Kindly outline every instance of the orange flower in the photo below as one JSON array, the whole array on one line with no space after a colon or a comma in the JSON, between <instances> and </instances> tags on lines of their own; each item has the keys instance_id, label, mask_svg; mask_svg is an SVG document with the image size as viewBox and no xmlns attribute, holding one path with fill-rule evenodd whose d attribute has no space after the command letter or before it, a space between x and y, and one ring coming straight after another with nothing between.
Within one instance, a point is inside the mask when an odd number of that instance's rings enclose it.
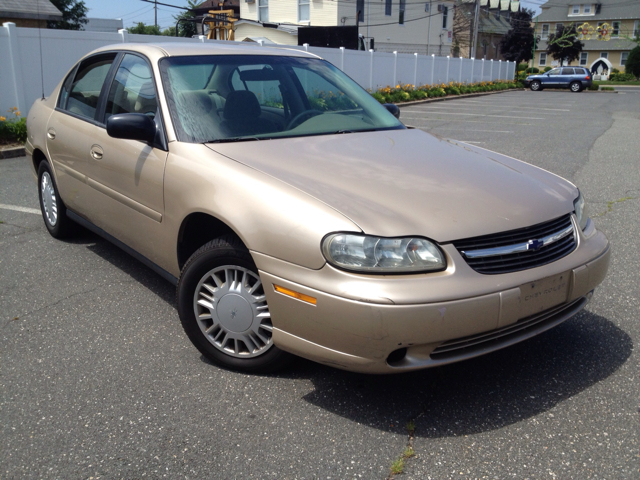
<instances>
[{"instance_id":1,"label":"orange flower","mask_svg":"<svg viewBox=\"0 0 640 480\"><path fill-rule=\"evenodd\" d=\"M21 112L17 110L16 109L15 114L16 116L20 116L21 114Z\"/></svg>"},{"instance_id":2,"label":"orange flower","mask_svg":"<svg viewBox=\"0 0 640 480\"><path fill-rule=\"evenodd\" d=\"M4 116L0 116L0 122L2 122L6 121L6 118Z\"/></svg>"}]
</instances>

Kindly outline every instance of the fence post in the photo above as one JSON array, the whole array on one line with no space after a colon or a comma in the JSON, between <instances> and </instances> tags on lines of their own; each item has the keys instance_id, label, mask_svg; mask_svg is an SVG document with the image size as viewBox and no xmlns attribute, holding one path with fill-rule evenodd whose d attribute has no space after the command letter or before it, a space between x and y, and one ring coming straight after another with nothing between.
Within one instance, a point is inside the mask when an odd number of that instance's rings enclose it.
<instances>
[{"instance_id":1,"label":"fence post","mask_svg":"<svg viewBox=\"0 0 640 480\"><path fill-rule=\"evenodd\" d=\"M340 46L342 47L339 47L341 51L341 63L340 68L344 73L344 65L345 47Z\"/></svg>"},{"instance_id":2,"label":"fence post","mask_svg":"<svg viewBox=\"0 0 640 480\"><path fill-rule=\"evenodd\" d=\"M394 86L398 84L397 73L397 64L398 52L396 51L393 52L394 56L394 63L393 80L393 84Z\"/></svg>"},{"instance_id":3,"label":"fence post","mask_svg":"<svg viewBox=\"0 0 640 480\"><path fill-rule=\"evenodd\" d=\"M494 77L493 79L493 70L494 60L492 59L489 61L491 62L490 77L490 81L493 81Z\"/></svg>"},{"instance_id":4,"label":"fence post","mask_svg":"<svg viewBox=\"0 0 640 480\"><path fill-rule=\"evenodd\" d=\"M503 61L499 60L498 76L498 80L501 80L501 74L502 62Z\"/></svg>"},{"instance_id":5,"label":"fence post","mask_svg":"<svg viewBox=\"0 0 640 480\"><path fill-rule=\"evenodd\" d=\"M24 87L23 75L19 55L19 48L17 34L16 24L12 22L7 22L2 25L7 31L8 37L9 55L11 64L8 69L11 75L10 77L13 87L12 91L15 102L11 106L17 107L19 111L26 113L27 109L24 103Z\"/></svg>"},{"instance_id":6,"label":"fence post","mask_svg":"<svg viewBox=\"0 0 640 480\"><path fill-rule=\"evenodd\" d=\"M373 69L374 55L374 51L375 50L371 49L369 50L370 54L370 61L369 82L369 88L372 92L373 90Z\"/></svg>"},{"instance_id":7,"label":"fence post","mask_svg":"<svg viewBox=\"0 0 640 480\"><path fill-rule=\"evenodd\" d=\"M417 83L418 65L418 53L414 53L415 60L414 67L414 79L413 81L414 91L417 87Z\"/></svg>"},{"instance_id":8,"label":"fence post","mask_svg":"<svg viewBox=\"0 0 640 480\"><path fill-rule=\"evenodd\" d=\"M306 52L307 51L308 51L309 44L308 43L304 43L303 46Z\"/></svg>"},{"instance_id":9,"label":"fence post","mask_svg":"<svg viewBox=\"0 0 640 480\"><path fill-rule=\"evenodd\" d=\"M125 29L118 29L118 33L119 33L122 39L122 43L126 43L128 40L128 31Z\"/></svg>"},{"instance_id":10,"label":"fence post","mask_svg":"<svg viewBox=\"0 0 640 480\"><path fill-rule=\"evenodd\" d=\"M482 62L481 75L480 82L483 82L484 80L484 74L485 60L483 57Z\"/></svg>"},{"instance_id":11,"label":"fence post","mask_svg":"<svg viewBox=\"0 0 640 480\"><path fill-rule=\"evenodd\" d=\"M472 58L471 74L471 78L470 83L474 83L475 65L475 58Z\"/></svg>"},{"instance_id":12,"label":"fence post","mask_svg":"<svg viewBox=\"0 0 640 480\"><path fill-rule=\"evenodd\" d=\"M430 85L433 85L434 78L435 64L435 54L432 54L432 56L431 75Z\"/></svg>"},{"instance_id":13,"label":"fence post","mask_svg":"<svg viewBox=\"0 0 640 480\"><path fill-rule=\"evenodd\" d=\"M447 67L445 79L445 83L448 83L449 81L450 63L450 56L447 56Z\"/></svg>"},{"instance_id":14,"label":"fence post","mask_svg":"<svg viewBox=\"0 0 640 480\"><path fill-rule=\"evenodd\" d=\"M462 83L462 77L463 61L464 63L463 57L460 57L459 77L458 82L458 83Z\"/></svg>"}]
</instances>

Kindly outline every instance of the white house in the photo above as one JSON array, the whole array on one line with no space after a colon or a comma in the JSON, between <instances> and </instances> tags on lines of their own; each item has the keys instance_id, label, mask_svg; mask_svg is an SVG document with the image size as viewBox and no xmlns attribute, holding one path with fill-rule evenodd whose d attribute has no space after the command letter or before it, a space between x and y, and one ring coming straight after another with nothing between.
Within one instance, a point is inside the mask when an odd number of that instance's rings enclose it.
<instances>
[{"instance_id":1,"label":"white house","mask_svg":"<svg viewBox=\"0 0 640 480\"><path fill-rule=\"evenodd\" d=\"M364 37L367 48L373 47L376 51L389 52L449 55L452 43L454 4L452 0L417 2L413 0L354 0L346 1L324 0L247 0L240 3L240 20L236 24L237 28L235 35L236 40L266 38L276 43L297 45L298 26L350 26L357 25L360 35Z\"/></svg>"}]
</instances>

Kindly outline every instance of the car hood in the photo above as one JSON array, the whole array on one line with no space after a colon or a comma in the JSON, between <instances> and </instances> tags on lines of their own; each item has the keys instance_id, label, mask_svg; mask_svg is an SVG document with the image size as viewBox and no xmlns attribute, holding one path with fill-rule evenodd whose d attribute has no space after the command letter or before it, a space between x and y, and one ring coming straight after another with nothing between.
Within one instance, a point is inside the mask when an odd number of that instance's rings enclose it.
<instances>
[{"instance_id":1,"label":"car hood","mask_svg":"<svg viewBox=\"0 0 640 480\"><path fill-rule=\"evenodd\" d=\"M469 145L441 138L416 129L395 130L206 145L212 150L293 186L334 208L359 226L366 233L385 237L419 235L441 242L510 230L544 222L572 211L577 190L572 184L553 174L515 159Z\"/></svg>"}]
</instances>

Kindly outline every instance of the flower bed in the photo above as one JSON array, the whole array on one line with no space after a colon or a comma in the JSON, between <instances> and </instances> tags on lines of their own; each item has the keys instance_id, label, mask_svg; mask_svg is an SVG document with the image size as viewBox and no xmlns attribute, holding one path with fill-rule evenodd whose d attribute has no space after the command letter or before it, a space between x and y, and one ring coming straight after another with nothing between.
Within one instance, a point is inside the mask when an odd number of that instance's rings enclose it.
<instances>
[{"instance_id":1,"label":"flower bed","mask_svg":"<svg viewBox=\"0 0 640 480\"><path fill-rule=\"evenodd\" d=\"M518 88L523 88L522 83L518 82L506 80L497 82L482 82L470 84L453 82L430 85L423 85L416 88L414 85L408 84L403 85L399 84L394 87L387 86L372 93L372 96L381 103L400 103L410 101L423 100L429 98L444 97L444 96L496 91Z\"/></svg>"},{"instance_id":2,"label":"flower bed","mask_svg":"<svg viewBox=\"0 0 640 480\"><path fill-rule=\"evenodd\" d=\"M20 116L21 112L15 107L13 107L7 111L9 113L8 117L4 116L0 116L0 145L25 144L27 137L26 118Z\"/></svg>"}]
</instances>

